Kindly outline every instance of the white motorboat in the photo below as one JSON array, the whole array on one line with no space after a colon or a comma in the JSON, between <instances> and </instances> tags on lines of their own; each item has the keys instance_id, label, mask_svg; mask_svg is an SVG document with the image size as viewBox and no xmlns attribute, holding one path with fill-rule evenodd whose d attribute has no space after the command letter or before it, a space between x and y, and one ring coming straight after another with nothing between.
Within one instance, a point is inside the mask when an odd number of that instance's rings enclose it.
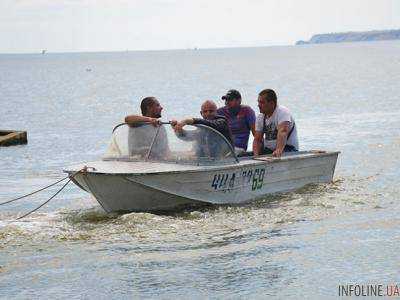
<instances>
[{"instance_id":1,"label":"white motorboat","mask_svg":"<svg viewBox=\"0 0 400 300\"><path fill-rule=\"evenodd\" d=\"M84 190L92 194L106 212L127 211L153 211L174 209L181 206L196 204L240 204L270 194L294 190L311 183L326 183L332 181L339 152L315 151L305 151L285 153L281 158L275 158L270 155L237 157L233 148L223 135L211 128L201 125L185 127L184 133L177 135L169 125L153 126L148 124L136 127L130 127L125 124L121 124L114 129L109 150L102 160L84 163L66 168L64 171L70 174L74 183ZM84 168L86 172L76 172Z\"/></svg>"}]
</instances>

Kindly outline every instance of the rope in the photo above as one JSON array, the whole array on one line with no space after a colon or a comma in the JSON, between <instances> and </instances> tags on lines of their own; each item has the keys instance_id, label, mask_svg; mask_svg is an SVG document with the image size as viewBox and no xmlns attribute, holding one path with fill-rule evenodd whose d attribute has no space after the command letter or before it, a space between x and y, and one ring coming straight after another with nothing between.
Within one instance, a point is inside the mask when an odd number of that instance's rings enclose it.
<instances>
[{"instance_id":1,"label":"rope","mask_svg":"<svg viewBox=\"0 0 400 300\"><path fill-rule=\"evenodd\" d=\"M61 182L70 177L68 176L66 176L66 177L57 181L56 182L49 185L40 189L30 193L13 199L0 203L0 206L3 205L14 202L15 201L22 199L37 193L44 190Z\"/></svg>"},{"instance_id":2,"label":"rope","mask_svg":"<svg viewBox=\"0 0 400 300\"><path fill-rule=\"evenodd\" d=\"M34 209L23 215L14 220L15 221L22 219L36 211L48 203L60 193L71 181L78 173L84 173L88 171L88 169L91 169L96 170L95 168L91 167L84 166L83 168L75 172L71 175L69 175L47 186L35 191L25 195L0 203L0 206L3 205L19 200L39 192L44 190L61 182L69 178L69 180L53 195L50 198ZM12 221L8 223L12 223L14 221Z\"/></svg>"},{"instance_id":3,"label":"rope","mask_svg":"<svg viewBox=\"0 0 400 300\"><path fill-rule=\"evenodd\" d=\"M39 209L45 205L49 202L57 195L70 183L71 179L71 177L62 187L61 189L57 191L54 195L44 202L39 206L32 210L22 216L17 218L16 220L19 220L31 214Z\"/></svg>"},{"instance_id":4,"label":"rope","mask_svg":"<svg viewBox=\"0 0 400 300\"><path fill-rule=\"evenodd\" d=\"M85 167L77 171L70 176L66 177L70 179L52 196L47 200L40 205L34 209L30 211L22 216L17 218L16 220L19 220L31 214L39 209L48 203L64 189L78 173L83 172L87 172L87 169L91 167L89 167L85 166Z\"/></svg>"}]
</instances>

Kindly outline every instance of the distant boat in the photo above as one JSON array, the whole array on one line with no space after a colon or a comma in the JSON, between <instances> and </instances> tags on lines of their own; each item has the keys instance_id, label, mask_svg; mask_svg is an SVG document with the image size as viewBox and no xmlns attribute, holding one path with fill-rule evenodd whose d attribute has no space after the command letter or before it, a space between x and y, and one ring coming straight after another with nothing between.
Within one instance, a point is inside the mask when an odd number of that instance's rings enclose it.
<instances>
[{"instance_id":1,"label":"distant boat","mask_svg":"<svg viewBox=\"0 0 400 300\"><path fill-rule=\"evenodd\" d=\"M46 52L46 50L42 50L41 54L44 55Z\"/></svg>"}]
</instances>

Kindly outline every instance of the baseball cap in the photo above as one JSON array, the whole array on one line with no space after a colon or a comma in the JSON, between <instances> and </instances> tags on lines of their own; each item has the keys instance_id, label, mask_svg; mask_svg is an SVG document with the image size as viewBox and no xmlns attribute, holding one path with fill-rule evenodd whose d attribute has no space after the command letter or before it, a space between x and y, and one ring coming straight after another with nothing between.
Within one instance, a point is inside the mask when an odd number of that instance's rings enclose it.
<instances>
[{"instance_id":1,"label":"baseball cap","mask_svg":"<svg viewBox=\"0 0 400 300\"><path fill-rule=\"evenodd\" d=\"M229 90L226 94L227 95L222 96L222 99L228 101L235 99L241 99L241 94L239 93L240 92L234 89Z\"/></svg>"}]
</instances>

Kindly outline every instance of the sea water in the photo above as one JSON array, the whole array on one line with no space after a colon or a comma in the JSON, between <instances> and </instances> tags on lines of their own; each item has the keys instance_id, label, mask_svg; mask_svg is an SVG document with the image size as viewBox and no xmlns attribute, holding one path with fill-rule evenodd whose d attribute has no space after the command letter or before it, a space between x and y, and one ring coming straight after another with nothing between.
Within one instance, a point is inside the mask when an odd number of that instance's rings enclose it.
<instances>
[{"instance_id":1,"label":"sea water","mask_svg":"<svg viewBox=\"0 0 400 300\"><path fill-rule=\"evenodd\" d=\"M28 145L0 148L0 202L28 193L64 177L62 168L78 162L96 160L106 151L112 128L128 114L139 113L140 100L147 96L157 96L163 107L163 120L170 120L199 115L202 100L211 99L223 106L221 97L228 89L237 88L242 94L243 102L257 111L257 93L266 87L277 91L279 103L288 107L294 115L298 127L301 149L341 150L333 183L310 185L294 192L266 197L251 204L240 206L220 206L173 212L168 214L133 213L121 215L105 213L91 196L71 184L60 195L39 211L20 221L12 222L17 217L41 204L56 191L56 187L6 206L0 206L0 298L9 299L41 298L179 298L264 298L268 296L286 299L337 297L340 286L353 284L400 285L399 247L400 103L400 41L334 44L258 48L92 53L0 55L0 129L27 130Z\"/></svg>"}]
</instances>

